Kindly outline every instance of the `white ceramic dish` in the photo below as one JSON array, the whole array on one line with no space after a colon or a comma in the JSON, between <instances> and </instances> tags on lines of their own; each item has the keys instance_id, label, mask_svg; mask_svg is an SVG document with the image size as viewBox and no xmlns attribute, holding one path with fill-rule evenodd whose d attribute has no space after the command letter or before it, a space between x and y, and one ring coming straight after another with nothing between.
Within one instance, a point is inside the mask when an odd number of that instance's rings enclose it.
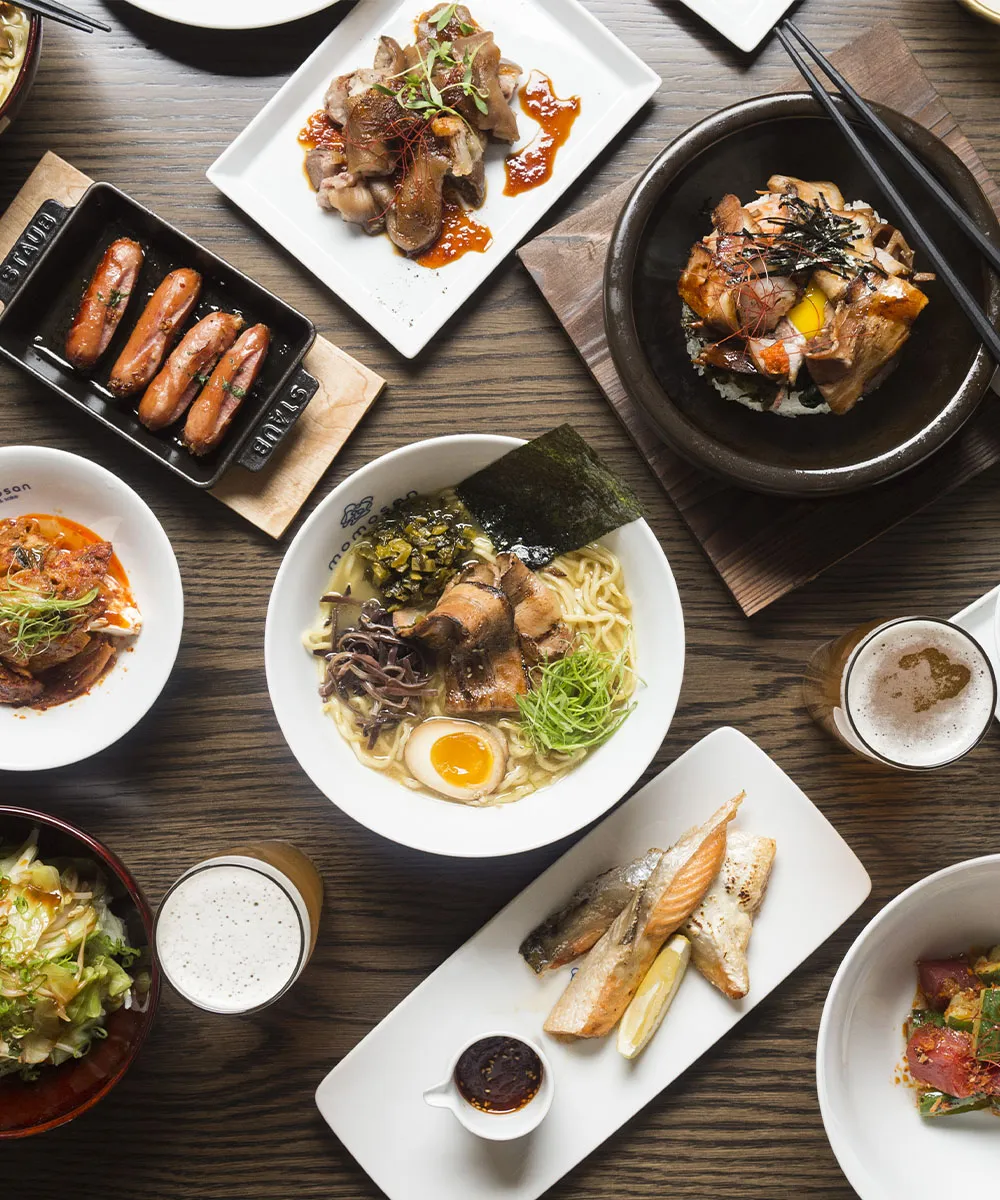
<instances>
[{"instance_id":1,"label":"white ceramic dish","mask_svg":"<svg viewBox=\"0 0 1000 1200\"><path fill-rule=\"evenodd\" d=\"M734 729L723 728L700 741L565 854L412 993L327 1076L316 1093L319 1109L343 1144L391 1200L534 1200L646 1105L753 1009L842 924L870 893L870 879L851 849L796 785L758 747ZM749 949L751 992L741 1003L728 1000L691 969L660 1029L639 1058L631 1063L618 1054L614 1038L563 1045L541 1033L543 1020L569 979L570 966L539 980L521 960L516 949L525 934L591 876L657 846L665 846L743 788L748 792L735 826L776 838L777 859ZM497 1151L423 1103L423 1090L440 1080L457 1044L492 1026L544 1043L554 1076L554 1099L545 1121L532 1135Z\"/></svg>"},{"instance_id":2,"label":"white ceramic dish","mask_svg":"<svg viewBox=\"0 0 1000 1200\"><path fill-rule=\"evenodd\" d=\"M416 355L494 270L660 86L660 78L574 0L472 0L471 11L481 25L494 31L503 53L521 64L526 73L536 67L550 76L558 96L580 95L583 105L569 140L559 151L551 180L520 197L503 196L505 178L502 147L492 146L487 155L488 197L475 218L490 228L494 241L484 253L471 252L440 270L430 270L398 254L385 237L372 238L319 207L303 172L303 151L296 138L310 114L320 108L331 78L360 66L370 66L381 33L391 34L403 43L412 41L414 19L427 7L422 0L366 0L351 12L208 171L208 178L407 357ZM523 142L532 138L538 126L517 107Z\"/></svg>"},{"instance_id":3,"label":"white ceramic dish","mask_svg":"<svg viewBox=\"0 0 1000 1200\"><path fill-rule=\"evenodd\" d=\"M1000 586L997 586L951 618L951 620L972 635L984 649L992 664L999 681L1000 679ZM1000 701L996 713L1000 718Z\"/></svg>"},{"instance_id":4,"label":"white ceramic dish","mask_svg":"<svg viewBox=\"0 0 1000 1200\"><path fill-rule=\"evenodd\" d=\"M905 1196L944 1196L954 1194L957 1179L984 1180L995 1175L999 1127L995 1116L984 1112L927 1122L918 1115L912 1090L894 1082L904 1055L902 1027L916 988L915 960L951 954L971 945L996 943L1000 918L1000 854L959 863L918 882L887 905L861 933L835 976L824 1009L817 1050L817 1081L820 1105L828 1137L845 1175L863 1200L896 1200Z\"/></svg>"},{"instance_id":5,"label":"white ceramic dish","mask_svg":"<svg viewBox=\"0 0 1000 1200\"><path fill-rule=\"evenodd\" d=\"M110 541L128 577L144 627L130 649L122 651L110 672L85 696L45 711L0 706L0 769L34 771L67 765L90 757L117 741L143 717L162 691L177 656L183 622L183 594L179 571L171 545L153 512L133 490L102 466L60 450L38 446L0 447L0 520L35 512L66 516Z\"/></svg>"},{"instance_id":6,"label":"white ceramic dish","mask_svg":"<svg viewBox=\"0 0 1000 1200\"><path fill-rule=\"evenodd\" d=\"M340 0L128 0L133 7L170 21L200 28L225 30L254 29L272 27L311 15L336 4Z\"/></svg>"},{"instance_id":7,"label":"white ceramic dish","mask_svg":"<svg viewBox=\"0 0 1000 1200\"><path fill-rule=\"evenodd\" d=\"M390 840L433 853L464 857L487 857L521 852L562 839L602 815L630 788L657 752L669 728L680 690L684 658L683 616L674 579L664 554L646 522L639 520L602 539L621 559L633 607L638 671L644 683L636 694L636 708L616 734L558 782L507 806L475 808L411 790L361 765L320 705L316 665L303 648L302 636L319 618L319 602L334 564L392 501L407 494L432 492L457 483L521 443L520 439L481 435L459 435L416 443L377 459L343 482L314 512L289 547L272 589L265 634L265 661L271 701L285 737L303 769L322 792L352 818Z\"/></svg>"},{"instance_id":8,"label":"white ceramic dish","mask_svg":"<svg viewBox=\"0 0 1000 1200\"><path fill-rule=\"evenodd\" d=\"M755 49L766 35L796 0L683 0L683 3L742 50L749 52Z\"/></svg>"}]
</instances>

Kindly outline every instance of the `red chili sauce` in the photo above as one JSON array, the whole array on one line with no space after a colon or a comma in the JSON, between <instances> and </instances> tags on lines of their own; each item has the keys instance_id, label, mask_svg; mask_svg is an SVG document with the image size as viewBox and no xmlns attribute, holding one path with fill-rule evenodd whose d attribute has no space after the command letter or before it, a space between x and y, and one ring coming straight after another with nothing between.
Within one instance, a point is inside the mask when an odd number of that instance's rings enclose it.
<instances>
[{"instance_id":1,"label":"red chili sauce","mask_svg":"<svg viewBox=\"0 0 1000 1200\"><path fill-rule=\"evenodd\" d=\"M581 100L577 95L564 100L556 96L550 78L539 71L532 71L528 81L520 91L521 108L541 125L541 129L529 145L517 153L508 156L505 163L507 179L503 194L512 196L521 194L548 181L551 177L558 149L565 143L580 112Z\"/></svg>"}]
</instances>

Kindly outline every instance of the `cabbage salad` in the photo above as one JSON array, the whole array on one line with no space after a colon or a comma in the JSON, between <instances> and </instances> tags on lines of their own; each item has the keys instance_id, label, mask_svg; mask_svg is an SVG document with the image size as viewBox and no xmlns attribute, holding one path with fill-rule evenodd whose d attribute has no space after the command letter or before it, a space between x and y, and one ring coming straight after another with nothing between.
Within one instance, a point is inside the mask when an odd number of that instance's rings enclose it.
<instances>
[{"instance_id":1,"label":"cabbage salad","mask_svg":"<svg viewBox=\"0 0 1000 1200\"><path fill-rule=\"evenodd\" d=\"M128 970L140 958L140 952L127 944L124 923L110 910L111 895L107 883L91 862L62 859L59 866L38 859L37 828L20 849L0 848L0 1076L17 1073L27 1081L36 1079L42 1064L56 1065L86 1054L95 1038L106 1038L105 1015L122 1007L143 1007L149 983L146 973L134 979Z\"/></svg>"}]
</instances>

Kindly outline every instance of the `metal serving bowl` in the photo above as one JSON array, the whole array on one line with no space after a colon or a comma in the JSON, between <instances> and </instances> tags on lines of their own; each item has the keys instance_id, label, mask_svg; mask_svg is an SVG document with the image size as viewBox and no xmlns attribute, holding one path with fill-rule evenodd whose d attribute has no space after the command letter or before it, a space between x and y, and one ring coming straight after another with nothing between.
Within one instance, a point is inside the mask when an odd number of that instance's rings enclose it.
<instances>
[{"instance_id":1,"label":"metal serving bowl","mask_svg":"<svg viewBox=\"0 0 1000 1200\"><path fill-rule=\"evenodd\" d=\"M647 169L626 204L611 239L605 274L605 320L610 349L624 385L667 444L696 465L747 489L778 494L816 496L853 492L898 476L940 449L974 414L988 387L994 364L959 307L942 283L925 284L930 300L890 377L846 415L810 415L794 419L752 411L719 395L691 364L685 343L677 281L694 243L710 230L709 210L728 191L750 199L772 173L835 181L849 200L864 199L892 222L893 208L811 95L785 94L748 100L711 116L672 143ZM883 154L884 165L948 259L983 303L995 325L1000 317L1000 281L984 268L977 252L896 161ZM957 198L981 228L1000 243L1000 223L972 174L940 139L902 115L877 106L882 117ZM916 242L918 269L930 267Z\"/></svg>"}]
</instances>

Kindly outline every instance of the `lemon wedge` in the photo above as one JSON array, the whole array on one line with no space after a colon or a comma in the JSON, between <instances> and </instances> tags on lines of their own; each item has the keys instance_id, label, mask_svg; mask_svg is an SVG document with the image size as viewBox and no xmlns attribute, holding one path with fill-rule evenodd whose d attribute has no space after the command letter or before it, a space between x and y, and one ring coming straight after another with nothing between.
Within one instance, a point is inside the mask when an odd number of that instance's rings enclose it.
<instances>
[{"instance_id":1,"label":"lemon wedge","mask_svg":"<svg viewBox=\"0 0 1000 1200\"><path fill-rule=\"evenodd\" d=\"M824 328L827 302L825 295L817 285L810 284L806 289L801 300L788 312L787 316L792 325L807 339L815 337Z\"/></svg>"},{"instance_id":2,"label":"lemon wedge","mask_svg":"<svg viewBox=\"0 0 1000 1200\"><path fill-rule=\"evenodd\" d=\"M691 943L683 935L675 935L660 952L621 1019L617 1037L617 1049L628 1059L634 1059L643 1050L663 1021L684 976L691 957Z\"/></svg>"}]
</instances>

